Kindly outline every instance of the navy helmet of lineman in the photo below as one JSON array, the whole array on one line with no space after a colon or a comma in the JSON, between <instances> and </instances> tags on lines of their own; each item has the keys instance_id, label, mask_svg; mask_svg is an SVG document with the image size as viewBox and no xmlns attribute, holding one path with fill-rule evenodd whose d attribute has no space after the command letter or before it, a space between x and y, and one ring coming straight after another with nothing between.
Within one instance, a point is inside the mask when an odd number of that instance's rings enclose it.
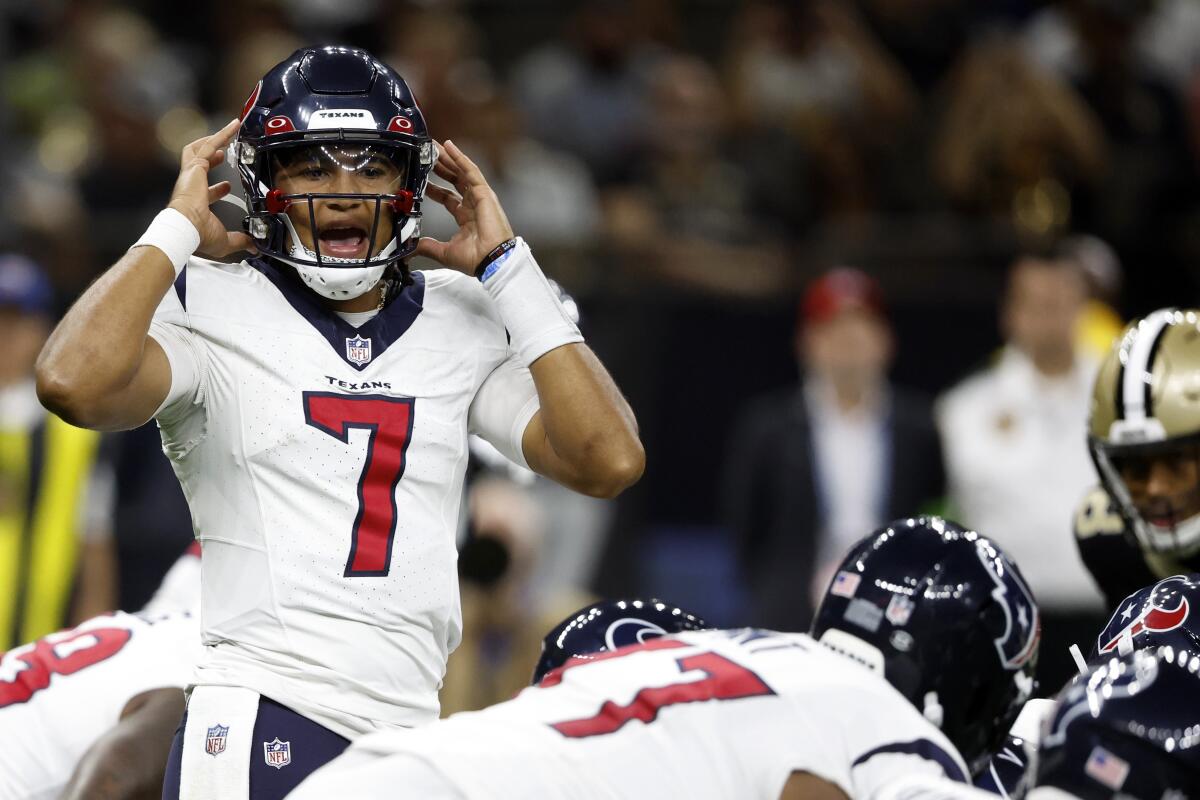
<instances>
[{"instance_id":1,"label":"navy helmet of lineman","mask_svg":"<svg viewBox=\"0 0 1200 800\"><path fill-rule=\"evenodd\" d=\"M1107 800L1114 797L1132 800L1183 800L1200 797L1200 653L1164 646L1154 650L1138 650L1107 660L1074 680L1060 695L1038 753L1038 786L1029 795L1030 800Z\"/></svg>"},{"instance_id":2,"label":"navy helmet of lineman","mask_svg":"<svg viewBox=\"0 0 1200 800\"><path fill-rule=\"evenodd\" d=\"M1097 637L1087 659L1090 664L1098 664L1131 651L1167 646L1200 652L1200 574L1193 573L1169 577L1141 589L1125 598L1117 607L1109 621Z\"/></svg>"},{"instance_id":3,"label":"navy helmet of lineman","mask_svg":"<svg viewBox=\"0 0 1200 800\"><path fill-rule=\"evenodd\" d=\"M815 617L811 634L825 645L860 662L882 676L940 729L960 751L972 774L979 774L1003 742L1021 707L1032 694L1040 631L1038 604L1015 564L989 539L936 516L897 520L866 537L849 551L832 580Z\"/></svg>"},{"instance_id":4,"label":"navy helmet of lineman","mask_svg":"<svg viewBox=\"0 0 1200 800\"><path fill-rule=\"evenodd\" d=\"M363 50L344 47L303 48L270 70L252 91L243 108L239 131L230 153L241 180L248 206L245 226L260 254L294 267L305 284L316 293L333 300L353 299L373 289L393 264L406 277L404 259L413 253L419 240L422 197L438 152L410 88L396 71ZM334 213L317 216L318 201Z\"/></svg>"},{"instance_id":5,"label":"navy helmet of lineman","mask_svg":"<svg viewBox=\"0 0 1200 800\"><path fill-rule=\"evenodd\" d=\"M544 637L540 657L533 674L532 684L537 685L552 670L562 666L569 660L592 657L630 645L636 645L657 637L687 631L705 630L710 627L703 619L677 606L655 599L603 600L585 607L570 615Z\"/></svg>"}]
</instances>

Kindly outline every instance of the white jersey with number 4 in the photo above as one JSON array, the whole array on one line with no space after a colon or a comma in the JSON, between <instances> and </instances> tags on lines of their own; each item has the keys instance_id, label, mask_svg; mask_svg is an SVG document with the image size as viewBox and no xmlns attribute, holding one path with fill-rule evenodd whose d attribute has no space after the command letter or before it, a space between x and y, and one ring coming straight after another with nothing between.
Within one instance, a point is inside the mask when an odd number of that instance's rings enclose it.
<instances>
[{"instance_id":1,"label":"white jersey with number 4","mask_svg":"<svg viewBox=\"0 0 1200 800\"><path fill-rule=\"evenodd\" d=\"M836 785L851 798L870 798L905 775L964 782L967 768L952 744L885 680L803 635L741 630L688 633L652 640L588 660L573 661L512 700L478 712L461 713L421 729L374 734L357 740L345 754L316 772L292 797L303 800L335 795L368 799L392 797L400 786L419 785L429 798L570 798L574 800L628 800L632 798L687 798L691 800L777 800L791 773L805 771Z\"/></svg>"},{"instance_id":2,"label":"white jersey with number 4","mask_svg":"<svg viewBox=\"0 0 1200 800\"><path fill-rule=\"evenodd\" d=\"M470 433L477 433L522 465L521 435L539 406L530 373L511 356L498 311L477 280L450 270L423 271L372 319L356 328L325 307L289 270L265 261L224 265L193 258L156 313L149 333L163 346L172 367L172 390L157 415L165 450L183 487L203 549L203 640L207 647L195 683L249 687L345 736L434 720L446 658L460 638L455 538Z\"/></svg>"},{"instance_id":3,"label":"white jersey with number 4","mask_svg":"<svg viewBox=\"0 0 1200 800\"><path fill-rule=\"evenodd\" d=\"M59 796L84 751L117 722L126 703L136 695L155 688L183 687L189 682L200 650L198 620L190 611L180 610L156 614L113 613L93 618L75 628L48 635L38 641L10 650L0 658L0 798L7 800L48 800Z\"/></svg>"}]
</instances>

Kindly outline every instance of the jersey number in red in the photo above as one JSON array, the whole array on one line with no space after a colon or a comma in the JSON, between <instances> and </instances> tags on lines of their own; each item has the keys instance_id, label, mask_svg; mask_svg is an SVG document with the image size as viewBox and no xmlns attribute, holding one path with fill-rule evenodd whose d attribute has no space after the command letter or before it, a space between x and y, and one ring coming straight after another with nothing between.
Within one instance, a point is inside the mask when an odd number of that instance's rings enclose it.
<instances>
[{"instance_id":1,"label":"jersey number in red","mask_svg":"<svg viewBox=\"0 0 1200 800\"><path fill-rule=\"evenodd\" d=\"M702 679L640 690L628 704L622 705L607 700L596 715L586 718L556 723L551 726L567 737L580 738L613 733L632 720L648 723L655 720L660 709L671 705L712 700L728 700L775 694L773 690L754 672L714 652L704 652L678 659L676 663L681 672L701 671L705 675Z\"/></svg>"},{"instance_id":2,"label":"jersey number in red","mask_svg":"<svg viewBox=\"0 0 1200 800\"><path fill-rule=\"evenodd\" d=\"M12 680L0 680L0 708L27 702L38 692L49 687L52 675L70 675L109 658L121 650L131 637L131 631L123 628L95 628L82 631L75 631L52 642L45 638L34 643L27 652L10 656L24 664Z\"/></svg>"},{"instance_id":3,"label":"jersey number in red","mask_svg":"<svg viewBox=\"0 0 1200 800\"><path fill-rule=\"evenodd\" d=\"M358 484L358 510L352 530L350 551L344 575L348 577L387 576L389 569L391 552L398 517L394 492L405 470L405 454L411 438L415 399L370 395L350 395L306 391L303 395L306 423L348 444L349 430L358 428L370 431L365 462Z\"/></svg>"}]
</instances>

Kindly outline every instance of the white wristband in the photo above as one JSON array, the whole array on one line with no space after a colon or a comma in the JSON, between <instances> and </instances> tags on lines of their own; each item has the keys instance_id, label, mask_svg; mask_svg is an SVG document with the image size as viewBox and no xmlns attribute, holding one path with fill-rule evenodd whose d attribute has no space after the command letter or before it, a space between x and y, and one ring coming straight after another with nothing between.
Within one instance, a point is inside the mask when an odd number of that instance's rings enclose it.
<instances>
[{"instance_id":1,"label":"white wristband","mask_svg":"<svg viewBox=\"0 0 1200 800\"><path fill-rule=\"evenodd\" d=\"M175 209L167 208L159 213L139 240L132 245L130 249L141 246L154 246L164 253L173 265L177 277L181 273L189 258L196 250L200 243L200 235L197 229L185 215Z\"/></svg>"},{"instance_id":2,"label":"white wristband","mask_svg":"<svg viewBox=\"0 0 1200 800\"><path fill-rule=\"evenodd\" d=\"M549 351L566 344L584 341L578 328L568 315L555 291L536 263L528 246L521 237L517 237L516 246L487 266L480 281L496 303L503 321L511 337L511 344L523 364L528 366Z\"/></svg>"}]
</instances>

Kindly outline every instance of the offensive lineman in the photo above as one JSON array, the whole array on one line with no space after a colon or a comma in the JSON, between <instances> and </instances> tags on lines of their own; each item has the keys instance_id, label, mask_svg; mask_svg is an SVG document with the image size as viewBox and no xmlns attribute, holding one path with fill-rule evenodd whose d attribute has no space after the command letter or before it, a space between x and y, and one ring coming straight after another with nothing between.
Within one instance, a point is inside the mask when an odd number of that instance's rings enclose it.
<instances>
[{"instance_id":1,"label":"offensive lineman","mask_svg":"<svg viewBox=\"0 0 1200 800\"><path fill-rule=\"evenodd\" d=\"M935 518L898 521L866 538L849 553L826 593L810 636L749 629L685 632L566 663L512 700L478 712L460 713L417 731L392 731L366 736L304 783L291 797L298 800L332 797L381 798L394 796L398 786L421 798L764 798L873 798L910 778L963 785L984 766L1032 690L1038 640L1038 608L1015 566L988 540Z\"/></svg>"},{"instance_id":2,"label":"offensive lineman","mask_svg":"<svg viewBox=\"0 0 1200 800\"><path fill-rule=\"evenodd\" d=\"M169 745L184 703L183 689L190 680L199 652L199 553L196 545L177 560L148 604L137 614L116 612L89 619L73 629L58 632L0 655L0 796L6 800L102 800L139 796L161 785Z\"/></svg>"},{"instance_id":3,"label":"offensive lineman","mask_svg":"<svg viewBox=\"0 0 1200 800\"><path fill-rule=\"evenodd\" d=\"M172 200L139 241L79 299L51 336L38 363L38 393L46 405L74 424L103 429L129 428L155 416L203 543L204 653L169 765L164 797L278 798L363 732L429 723L437 716L437 687L461 630L453 546L469 433L478 433L511 459L583 493L612 497L639 478L645 461L632 412L565 312L522 239L514 238L500 204L475 165L449 141L438 151L407 86L396 72L360 49L329 47L300 50L271 70L251 93L240 119L185 148ZM222 160L228 156L240 174L249 209L245 234L227 232L208 206L231 191L228 183L208 186L208 171ZM420 207L425 195L447 207L460 228L448 243L419 237ZM451 269L412 272L404 259L425 255ZM231 265L195 256L222 257L253 247L260 256ZM431 170L454 190L427 183Z\"/></svg>"},{"instance_id":4,"label":"offensive lineman","mask_svg":"<svg viewBox=\"0 0 1200 800\"><path fill-rule=\"evenodd\" d=\"M1088 494L1076 516L1074 530L1081 556L1112 609L1121 599L1145 586L1175 574L1200 571L1200 311L1163 308L1129 325L1098 371L1092 397L1088 443L1103 486Z\"/></svg>"}]
</instances>

